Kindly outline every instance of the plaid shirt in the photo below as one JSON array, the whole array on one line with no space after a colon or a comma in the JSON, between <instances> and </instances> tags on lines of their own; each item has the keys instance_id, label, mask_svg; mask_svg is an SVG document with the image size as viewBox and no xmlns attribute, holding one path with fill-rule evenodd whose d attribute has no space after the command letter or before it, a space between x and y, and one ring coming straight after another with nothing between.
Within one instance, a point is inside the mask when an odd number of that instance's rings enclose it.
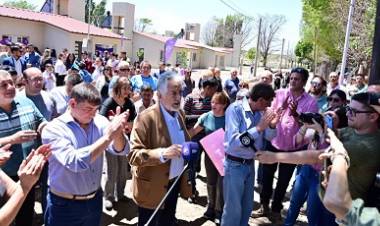
<instances>
[{"instance_id":1,"label":"plaid shirt","mask_svg":"<svg viewBox=\"0 0 380 226\"><path fill-rule=\"evenodd\" d=\"M31 100L25 97L20 96L16 96L12 104L12 108L11 112L7 112L0 108L0 137L6 137L14 134L22 130L32 130L36 131L41 122L47 121L45 119L35 105ZM11 157L6 164L1 167L4 172L10 176L16 176L19 167L23 159L25 159L32 149L37 147L39 143L36 139L35 141L26 142L21 144L16 144L12 145L10 149L13 153Z\"/></svg>"}]
</instances>

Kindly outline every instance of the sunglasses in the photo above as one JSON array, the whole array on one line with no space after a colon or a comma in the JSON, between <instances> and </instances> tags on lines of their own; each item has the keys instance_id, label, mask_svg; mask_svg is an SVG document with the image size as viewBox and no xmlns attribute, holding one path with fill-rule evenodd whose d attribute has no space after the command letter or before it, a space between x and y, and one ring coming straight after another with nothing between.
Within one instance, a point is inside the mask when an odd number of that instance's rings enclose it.
<instances>
[{"instance_id":1,"label":"sunglasses","mask_svg":"<svg viewBox=\"0 0 380 226\"><path fill-rule=\"evenodd\" d=\"M123 68L119 69L119 71L130 71L130 69L128 68Z\"/></svg>"},{"instance_id":2,"label":"sunglasses","mask_svg":"<svg viewBox=\"0 0 380 226\"><path fill-rule=\"evenodd\" d=\"M318 87L321 86L321 83L315 82L311 82L311 85L314 86Z\"/></svg>"},{"instance_id":3,"label":"sunglasses","mask_svg":"<svg viewBox=\"0 0 380 226\"><path fill-rule=\"evenodd\" d=\"M352 108L350 106L346 106L346 110L349 114L349 115L354 117L357 115L355 114L366 113L375 113L375 111L371 110L369 110L363 111Z\"/></svg>"},{"instance_id":4,"label":"sunglasses","mask_svg":"<svg viewBox=\"0 0 380 226\"><path fill-rule=\"evenodd\" d=\"M342 100L338 98L328 97L327 96L327 100L328 102L332 102L336 103L341 101Z\"/></svg>"}]
</instances>

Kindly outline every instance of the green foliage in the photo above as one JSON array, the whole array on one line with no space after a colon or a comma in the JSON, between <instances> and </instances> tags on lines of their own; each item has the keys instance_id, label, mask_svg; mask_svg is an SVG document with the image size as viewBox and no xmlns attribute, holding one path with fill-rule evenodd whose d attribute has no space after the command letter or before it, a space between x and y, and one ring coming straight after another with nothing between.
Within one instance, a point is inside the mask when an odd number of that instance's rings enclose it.
<instances>
[{"instance_id":1,"label":"green foliage","mask_svg":"<svg viewBox=\"0 0 380 226\"><path fill-rule=\"evenodd\" d=\"M311 58L310 54L312 53L313 49L313 44L307 41L301 40L297 43L295 50L295 54L298 58L298 62L302 62L304 60L310 60Z\"/></svg>"},{"instance_id":2,"label":"green foliage","mask_svg":"<svg viewBox=\"0 0 380 226\"><path fill-rule=\"evenodd\" d=\"M88 18L89 20L88 13L90 11L91 18L90 19L90 23L94 25L99 27L106 16L106 10L105 5L106 7L107 0L102 0L97 4L96 5L94 0L86 0L85 5L85 22L88 23ZM91 7L89 10L89 6L91 5Z\"/></svg>"},{"instance_id":3,"label":"green foliage","mask_svg":"<svg viewBox=\"0 0 380 226\"><path fill-rule=\"evenodd\" d=\"M250 60L248 61L253 61L255 59L256 55L256 48L251 48L247 51L246 55L246 59Z\"/></svg>"},{"instance_id":4,"label":"green foliage","mask_svg":"<svg viewBox=\"0 0 380 226\"><path fill-rule=\"evenodd\" d=\"M329 59L334 67L341 61L344 45L345 34L350 1L348 0L302 0L303 4L303 12L302 37L304 41L316 43L318 51L318 55L317 59L321 57ZM350 37L350 45L348 57L348 66L354 66L359 64L363 61L369 61L371 57L371 50L374 31L374 26L375 8L376 0L356 0L355 9L352 20L352 29Z\"/></svg>"},{"instance_id":5,"label":"green foliage","mask_svg":"<svg viewBox=\"0 0 380 226\"><path fill-rule=\"evenodd\" d=\"M180 64L181 66L182 67L186 68L188 66L187 53L186 51L179 51L181 52L177 52L176 55L176 64Z\"/></svg>"},{"instance_id":6,"label":"green foliage","mask_svg":"<svg viewBox=\"0 0 380 226\"><path fill-rule=\"evenodd\" d=\"M4 6L6 6L18 8L23 9L36 10L36 8L37 6L30 3L27 2L29 1L23 0L9 0L4 3Z\"/></svg>"}]
</instances>

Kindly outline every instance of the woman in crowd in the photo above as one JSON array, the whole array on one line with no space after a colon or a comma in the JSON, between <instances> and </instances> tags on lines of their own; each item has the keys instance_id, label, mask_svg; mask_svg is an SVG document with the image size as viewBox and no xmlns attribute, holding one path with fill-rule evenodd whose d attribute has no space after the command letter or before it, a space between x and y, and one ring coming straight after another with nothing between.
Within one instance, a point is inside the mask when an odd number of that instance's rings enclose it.
<instances>
[{"instance_id":1,"label":"woman in crowd","mask_svg":"<svg viewBox=\"0 0 380 226\"><path fill-rule=\"evenodd\" d=\"M115 189L117 194L117 201L124 201L128 199L124 195L124 189L126 184L128 169L128 161L126 156L118 156L106 153L107 167L107 177L104 194L106 200L104 204L106 209L110 211L113 207L113 203L116 201L115 194ZM104 101L102 105L100 110L100 114L110 119L116 114L117 108L120 108L122 112L129 110L129 117L128 121L130 122L128 126L125 130L125 134L129 135L131 131L134 118L136 117L136 111L133 102L129 98L131 91L131 86L130 82L127 77L119 77L116 81L111 93L111 96Z\"/></svg>"},{"instance_id":2,"label":"woman in crowd","mask_svg":"<svg viewBox=\"0 0 380 226\"><path fill-rule=\"evenodd\" d=\"M96 87L100 93L103 101L109 97L109 84L113 76L112 66L106 65L103 70L101 75L96 82L95 87L96 85Z\"/></svg>"},{"instance_id":3,"label":"woman in crowd","mask_svg":"<svg viewBox=\"0 0 380 226\"><path fill-rule=\"evenodd\" d=\"M204 214L204 218L211 220L215 220L216 223L220 223L224 203L223 199L222 178L213 164L207 154L205 154L205 164L207 179L208 203L208 208ZM229 98L225 92L218 92L213 95L211 102L211 106L212 110L200 116L197 123L194 126L189 132L192 137L197 134L203 130L205 130L206 135L210 134L215 131L221 128L225 129L225 111L229 104Z\"/></svg>"},{"instance_id":4,"label":"woman in crowd","mask_svg":"<svg viewBox=\"0 0 380 226\"><path fill-rule=\"evenodd\" d=\"M45 49L43 55L41 59L40 67L42 72L46 71L45 70L46 65L49 64L54 65L53 58L51 56L51 49Z\"/></svg>"},{"instance_id":5,"label":"woman in crowd","mask_svg":"<svg viewBox=\"0 0 380 226\"><path fill-rule=\"evenodd\" d=\"M185 97L192 92L195 87L195 81L191 78L191 74L192 72L190 68L187 68L184 72L185 77L184 78L185 87L184 85L183 95L181 96Z\"/></svg>"},{"instance_id":6,"label":"woman in crowd","mask_svg":"<svg viewBox=\"0 0 380 226\"><path fill-rule=\"evenodd\" d=\"M67 70L70 69L71 69L71 68L74 63L76 58L74 54L73 53L69 53L66 59L65 64Z\"/></svg>"},{"instance_id":7,"label":"woman in crowd","mask_svg":"<svg viewBox=\"0 0 380 226\"><path fill-rule=\"evenodd\" d=\"M346 113L347 97L345 92L339 89L336 89L332 91L331 92L327 99L327 103L326 110L325 114L329 115L333 118L334 128L339 128L337 129L343 128L348 126L348 119Z\"/></svg>"}]
</instances>

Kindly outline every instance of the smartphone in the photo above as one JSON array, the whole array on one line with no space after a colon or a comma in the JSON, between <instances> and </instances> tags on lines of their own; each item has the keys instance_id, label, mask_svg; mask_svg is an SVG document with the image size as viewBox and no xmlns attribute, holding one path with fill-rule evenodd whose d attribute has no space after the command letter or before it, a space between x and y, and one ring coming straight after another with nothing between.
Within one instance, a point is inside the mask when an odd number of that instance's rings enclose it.
<instances>
[{"instance_id":1,"label":"smartphone","mask_svg":"<svg viewBox=\"0 0 380 226\"><path fill-rule=\"evenodd\" d=\"M326 116L323 118L325 118L325 122L328 128L333 129L334 125L332 116L328 115L324 115Z\"/></svg>"},{"instance_id":2,"label":"smartphone","mask_svg":"<svg viewBox=\"0 0 380 226\"><path fill-rule=\"evenodd\" d=\"M329 178L330 168L330 167L332 164L331 160L328 158L324 160L323 168L320 173L319 178L319 189L318 193L321 200L323 200L326 190L323 184L323 182L327 182ZM331 147L327 147L329 148L326 148L325 152L329 152L331 151Z\"/></svg>"}]
</instances>

